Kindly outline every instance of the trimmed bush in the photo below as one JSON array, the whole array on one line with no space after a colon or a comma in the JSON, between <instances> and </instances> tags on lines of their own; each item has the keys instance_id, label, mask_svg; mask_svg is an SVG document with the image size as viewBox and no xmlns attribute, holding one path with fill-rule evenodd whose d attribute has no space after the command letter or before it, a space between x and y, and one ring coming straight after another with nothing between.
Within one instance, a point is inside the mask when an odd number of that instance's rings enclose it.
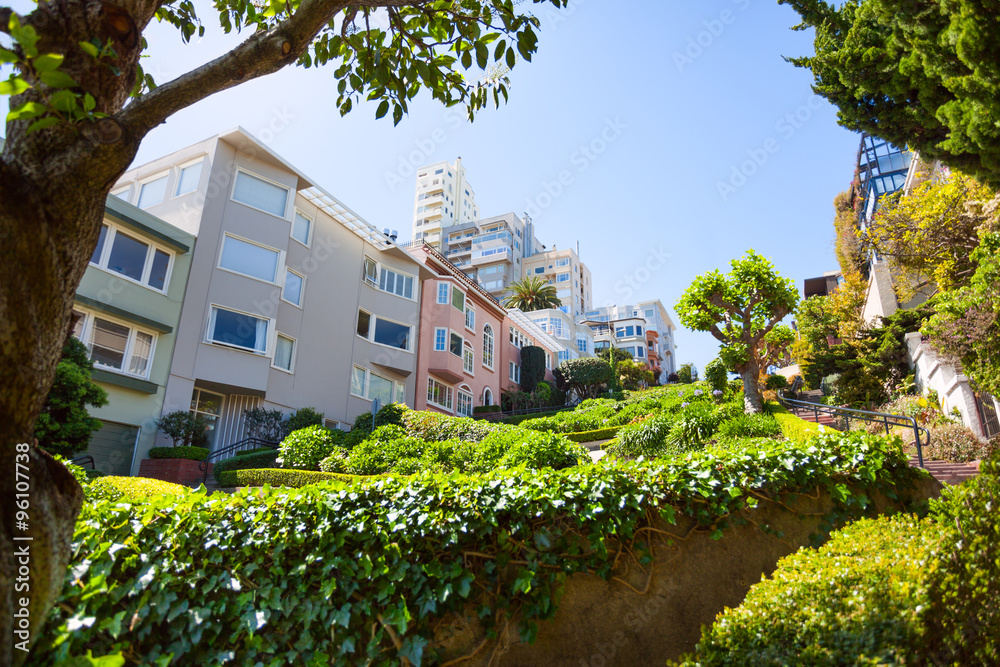
<instances>
[{"instance_id":1,"label":"trimmed bush","mask_svg":"<svg viewBox=\"0 0 1000 667\"><path fill-rule=\"evenodd\" d=\"M278 467L276 460L279 454L278 449L257 452L234 457L214 463L212 469L213 475L218 483L222 486L221 475L227 471L243 469L251 469L274 468Z\"/></svg>"},{"instance_id":2,"label":"trimmed bush","mask_svg":"<svg viewBox=\"0 0 1000 667\"><path fill-rule=\"evenodd\" d=\"M85 492L89 500L115 502L120 500L126 502L141 501L156 495L183 495L189 493L190 489L181 485L154 479L139 477L103 476L84 485Z\"/></svg>"},{"instance_id":3,"label":"trimmed bush","mask_svg":"<svg viewBox=\"0 0 1000 667\"><path fill-rule=\"evenodd\" d=\"M776 374L767 376L765 383L765 389L772 391L776 391L782 389L787 388L789 383L786 377L782 375Z\"/></svg>"},{"instance_id":4,"label":"trimmed bush","mask_svg":"<svg viewBox=\"0 0 1000 667\"><path fill-rule=\"evenodd\" d=\"M179 446L175 447L155 447L150 449L148 455L150 459L184 459L198 461L203 461L208 457L210 450L204 447L190 446Z\"/></svg>"},{"instance_id":5,"label":"trimmed bush","mask_svg":"<svg viewBox=\"0 0 1000 667\"><path fill-rule=\"evenodd\" d=\"M722 422L719 426L717 433L718 437L735 438L751 437L753 438L778 436L782 434L781 426L774 416L768 414L760 413L758 414L742 414L734 418Z\"/></svg>"},{"instance_id":6,"label":"trimmed bush","mask_svg":"<svg viewBox=\"0 0 1000 667\"><path fill-rule=\"evenodd\" d=\"M473 415L489 414L498 413L502 411L500 405L493 404L495 405L483 406L477 406L473 408Z\"/></svg>"},{"instance_id":7,"label":"trimmed bush","mask_svg":"<svg viewBox=\"0 0 1000 667\"><path fill-rule=\"evenodd\" d=\"M705 379L712 390L725 391L728 383L728 371L724 362L720 359L716 358L706 364L704 368L704 373Z\"/></svg>"},{"instance_id":8,"label":"trimmed bush","mask_svg":"<svg viewBox=\"0 0 1000 667\"><path fill-rule=\"evenodd\" d=\"M612 427L610 428L564 434L564 437L573 442L582 443L614 438L623 427Z\"/></svg>"},{"instance_id":9,"label":"trimmed bush","mask_svg":"<svg viewBox=\"0 0 1000 667\"><path fill-rule=\"evenodd\" d=\"M820 433L829 432L829 430L822 426L813 422L809 422L789 412L782 406L775 406L771 408L772 416L779 422L783 436L789 440L804 441Z\"/></svg>"},{"instance_id":10,"label":"trimmed bush","mask_svg":"<svg viewBox=\"0 0 1000 667\"><path fill-rule=\"evenodd\" d=\"M607 452L616 456L635 458L640 456L653 457L665 454L669 448L667 440L674 423L674 415L663 413L654 416L640 423L623 427L619 432L615 442L608 446Z\"/></svg>"},{"instance_id":11,"label":"trimmed bush","mask_svg":"<svg viewBox=\"0 0 1000 667\"><path fill-rule=\"evenodd\" d=\"M311 407L304 407L295 411L284 424L284 429L289 433L311 426L323 426L325 414Z\"/></svg>"},{"instance_id":12,"label":"trimmed bush","mask_svg":"<svg viewBox=\"0 0 1000 667\"><path fill-rule=\"evenodd\" d=\"M930 440L928 445L923 448L924 458L954 462L969 462L986 458L997 450L997 441L983 443L979 440L971 430L960 424L938 424L930 427Z\"/></svg>"},{"instance_id":13,"label":"trimmed bush","mask_svg":"<svg viewBox=\"0 0 1000 667\"><path fill-rule=\"evenodd\" d=\"M240 469L227 471L222 474L219 481L220 485L227 487L260 487L266 484L277 487L300 488L304 486L332 480L352 483L365 478L350 475L313 471L270 468L272 469Z\"/></svg>"},{"instance_id":14,"label":"trimmed bush","mask_svg":"<svg viewBox=\"0 0 1000 667\"><path fill-rule=\"evenodd\" d=\"M701 447L715 432L719 424L719 417L715 409L710 405L703 403L694 404L683 410L674 418L672 427L667 438L667 442L682 451L689 451Z\"/></svg>"},{"instance_id":15,"label":"trimmed bush","mask_svg":"<svg viewBox=\"0 0 1000 667\"><path fill-rule=\"evenodd\" d=\"M267 447L260 447L251 449L239 451L234 453L233 456L237 457L260 453L265 452L276 452L279 450L277 448Z\"/></svg>"},{"instance_id":16,"label":"trimmed bush","mask_svg":"<svg viewBox=\"0 0 1000 667\"><path fill-rule=\"evenodd\" d=\"M319 426L311 426L289 434L279 446L280 453L277 462L280 467L289 469L310 470L318 470L319 462L327 457L343 439L344 433L340 431L331 431Z\"/></svg>"},{"instance_id":17,"label":"trimmed bush","mask_svg":"<svg viewBox=\"0 0 1000 667\"><path fill-rule=\"evenodd\" d=\"M451 417L438 413L429 411L407 411L402 416L402 424L405 428L407 434L424 440L435 441L454 439L476 442L483 440L487 435L495 430L501 430L511 428L504 424L497 424L465 417L461 418Z\"/></svg>"},{"instance_id":18,"label":"trimmed bush","mask_svg":"<svg viewBox=\"0 0 1000 667\"><path fill-rule=\"evenodd\" d=\"M443 664L435 633L442 620L474 610L502 626L515 609L520 616L510 629L532 639L538 623L555 615L566 578L585 571L607 579L647 551L648 528L664 522L681 530L691 516L700 532L725 534L752 500L751 489L765 496L838 491L830 519L860 516L876 494L900 494L916 476L896 446L879 437L816 438L810 453L797 446L777 447L754 457L690 454L683 460L472 476L423 474L356 482L348 486L326 483L296 489L246 490L231 495L192 493L180 497L152 499L141 506L86 503L77 522L67 580L43 627L40 622L32 663L49 665L92 651L96 656L125 651L147 664L209 665L346 664ZM262 482L335 479L327 474L273 469L229 471L232 476Z\"/></svg>"},{"instance_id":19,"label":"trimmed bush","mask_svg":"<svg viewBox=\"0 0 1000 667\"><path fill-rule=\"evenodd\" d=\"M403 425L405 414L412 412L404 404L392 403L381 407L375 417L375 425L378 427L388 425ZM373 421L371 412L364 412L356 418L352 427L352 431L372 431Z\"/></svg>"}]
</instances>

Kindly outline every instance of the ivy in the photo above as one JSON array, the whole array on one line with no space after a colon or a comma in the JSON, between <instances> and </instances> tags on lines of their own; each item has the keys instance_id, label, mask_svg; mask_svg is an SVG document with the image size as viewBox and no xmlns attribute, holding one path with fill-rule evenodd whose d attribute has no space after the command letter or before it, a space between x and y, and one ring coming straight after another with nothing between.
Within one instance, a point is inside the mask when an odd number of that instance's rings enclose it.
<instances>
[{"instance_id":1,"label":"ivy","mask_svg":"<svg viewBox=\"0 0 1000 667\"><path fill-rule=\"evenodd\" d=\"M633 555L642 562L649 557L649 526L665 528L694 519L697 529L720 537L746 508L822 489L836 493L836 507L825 519L828 527L873 510L868 499L879 493L895 499L919 473L908 467L899 442L862 434L821 436L804 445L789 443L720 454L696 453L676 459L575 467L557 471L514 470L483 475L432 474L316 484L298 489L253 489L229 495L197 492L175 497L155 496L144 502L88 503L78 521L68 582L45 627L34 659L46 664L91 650L97 655L121 652L128 661L149 664L360 664L435 663L439 656L433 629L444 615L475 609L487 629L519 614L522 638L533 639L538 623L556 613L562 583L573 573L589 572L607 580Z\"/></svg>"}]
</instances>

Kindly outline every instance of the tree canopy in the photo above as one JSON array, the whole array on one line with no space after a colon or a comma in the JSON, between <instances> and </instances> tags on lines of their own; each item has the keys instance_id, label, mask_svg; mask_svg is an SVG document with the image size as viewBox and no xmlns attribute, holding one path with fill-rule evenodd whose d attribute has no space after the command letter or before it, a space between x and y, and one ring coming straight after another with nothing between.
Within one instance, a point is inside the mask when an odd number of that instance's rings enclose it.
<instances>
[{"instance_id":1,"label":"tree canopy","mask_svg":"<svg viewBox=\"0 0 1000 667\"><path fill-rule=\"evenodd\" d=\"M989 185L1000 187L1000 33L996 29L996 4L965 0L930 0L918 4L907 0L851 0L836 4L819 0L778 0L793 7L803 19L795 29L815 28L814 56L788 58L796 66L811 69L815 80L814 91L838 107L839 122L849 129L867 132L901 146L909 146L929 158L937 158L950 166L974 175Z\"/></svg>"},{"instance_id":2,"label":"tree canopy","mask_svg":"<svg viewBox=\"0 0 1000 667\"><path fill-rule=\"evenodd\" d=\"M85 345L74 337L70 337L64 346L62 358L58 365L55 378L35 427L35 435L40 446L50 453L72 458L76 453L86 450L93 433L102 427L102 421L88 415L87 406L102 407L108 403L107 393L91 379L92 363Z\"/></svg>"},{"instance_id":3,"label":"tree canopy","mask_svg":"<svg viewBox=\"0 0 1000 667\"><path fill-rule=\"evenodd\" d=\"M536 276L528 276L512 283L508 288L508 295L504 301L504 306L510 308L516 308L525 312L555 308L559 308L562 304L561 300L557 295L556 287L543 278Z\"/></svg>"},{"instance_id":4,"label":"tree canopy","mask_svg":"<svg viewBox=\"0 0 1000 667\"><path fill-rule=\"evenodd\" d=\"M793 281L779 276L771 262L751 249L741 258L732 260L729 275L716 270L697 277L683 294L676 307L681 323L690 330L710 332L721 344L719 356L725 364L743 376L745 404L747 412L760 412L763 404L758 382L758 376L784 352L796 337L791 328L778 323L794 311L800 297Z\"/></svg>"},{"instance_id":5,"label":"tree canopy","mask_svg":"<svg viewBox=\"0 0 1000 667\"><path fill-rule=\"evenodd\" d=\"M575 392L580 399L597 398L603 387L614 380L614 368L606 361L595 357L573 359L562 362L558 368L560 376L567 390Z\"/></svg>"}]
</instances>

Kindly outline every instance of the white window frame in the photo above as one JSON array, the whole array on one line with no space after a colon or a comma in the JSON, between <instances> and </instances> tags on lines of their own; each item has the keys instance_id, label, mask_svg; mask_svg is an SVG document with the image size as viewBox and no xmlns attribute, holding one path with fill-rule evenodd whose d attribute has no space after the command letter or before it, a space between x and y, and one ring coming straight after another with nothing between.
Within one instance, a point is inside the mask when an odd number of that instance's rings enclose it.
<instances>
[{"instance_id":1,"label":"white window frame","mask_svg":"<svg viewBox=\"0 0 1000 667\"><path fill-rule=\"evenodd\" d=\"M463 342L463 369L466 374L474 377L475 365L475 354L473 345L467 340Z\"/></svg>"},{"instance_id":2,"label":"white window frame","mask_svg":"<svg viewBox=\"0 0 1000 667\"><path fill-rule=\"evenodd\" d=\"M291 239L306 247L310 247L314 236L315 224L315 218L306 214L300 209L296 207L293 211L289 235ZM293 235L296 222L296 215L299 215L309 221L309 227L307 231L307 235L306 242L304 243Z\"/></svg>"},{"instance_id":3,"label":"white window frame","mask_svg":"<svg viewBox=\"0 0 1000 667\"><path fill-rule=\"evenodd\" d=\"M434 336L432 344L433 346L433 350L439 352L449 352L449 341L448 328L444 327L434 327ZM443 336L442 347L438 348L438 336L439 333Z\"/></svg>"},{"instance_id":4,"label":"white window frame","mask_svg":"<svg viewBox=\"0 0 1000 667\"><path fill-rule=\"evenodd\" d=\"M82 328L78 338L87 348L89 358L92 353L92 345L90 341L93 331L94 321L98 318L129 329L125 349L123 353L123 364L124 368L120 369L94 362L94 368L133 378L148 380L154 361L158 336L157 332L139 327L134 324L99 311L94 311L74 305L73 309L82 314L83 318ZM152 337L145 373L141 375L128 372L127 368L130 364L138 332Z\"/></svg>"},{"instance_id":5,"label":"white window frame","mask_svg":"<svg viewBox=\"0 0 1000 667\"><path fill-rule=\"evenodd\" d=\"M143 186L163 178L167 181L164 187L163 199L155 204L151 204L150 206L160 205L168 200L170 191L169 185L170 185L169 179L172 171L168 169L149 176L137 181L136 207L145 210L139 204L141 200Z\"/></svg>"},{"instance_id":6,"label":"white window frame","mask_svg":"<svg viewBox=\"0 0 1000 667\"><path fill-rule=\"evenodd\" d=\"M474 396L470 389L467 385L463 385L456 391L456 414L460 417L473 417ZM463 410L463 402L467 404L468 410L466 411Z\"/></svg>"},{"instance_id":7,"label":"white window frame","mask_svg":"<svg viewBox=\"0 0 1000 667\"><path fill-rule=\"evenodd\" d=\"M509 361L509 377L510 381L520 384L520 365L512 361Z\"/></svg>"},{"instance_id":8,"label":"white window frame","mask_svg":"<svg viewBox=\"0 0 1000 667\"><path fill-rule=\"evenodd\" d=\"M130 203L133 186L130 182L128 185L119 188L115 190L112 190L109 194L116 197L121 200L127 203ZM126 196L120 196L123 192Z\"/></svg>"},{"instance_id":9,"label":"white window frame","mask_svg":"<svg viewBox=\"0 0 1000 667\"><path fill-rule=\"evenodd\" d=\"M282 332L275 332L275 342L273 346L273 352L271 356L271 367L282 372L290 374L294 374L295 365L298 348L297 339ZM291 355L288 369L283 368L275 364L275 360L277 352L277 338L284 338L291 341L292 345L292 353Z\"/></svg>"},{"instance_id":10,"label":"white window frame","mask_svg":"<svg viewBox=\"0 0 1000 667\"><path fill-rule=\"evenodd\" d=\"M451 301L451 283L444 281L442 281L437 283L437 290L436 303L440 305L450 305Z\"/></svg>"},{"instance_id":11,"label":"white window frame","mask_svg":"<svg viewBox=\"0 0 1000 667\"><path fill-rule=\"evenodd\" d=\"M495 340L495 333L490 323L485 323L483 331L483 353L482 366L492 371L494 368ZM487 330L489 330L489 335L487 338Z\"/></svg>"},{"instance_id":12,"label":"white window frame","mask_svg":"<svg viewBox=\"0 0 1000 667\"><path fill-rule=\"evenodd\" d=\"M105 220L102 225L108 228L104 241L102 251L97 263L90 261L88 265L160 294L168 293L176 256L175 252L139 233L112 223ZM148 246L148 248L141 279L139 281L107 267L113 245L113 239L120 232L128 236L133 237ZM168 264L164 282L164 287L160 289L147 284L152 268L156 249L168 255Z\"/></svg>"},{"instance_id":13,"label":"white window frame","mask_svg":"<svg viewBox=\"0 0 1000 667\"><path fill-rule=\"evenodd\" d=\"M306 277L305 275L291 269L286 266L285 271L284 278L282 282L281 293L281 300L294 306L301 309L303 308L304 296L306 285ZM285 289L287 281L287 273L291 273L301 278L301 286L299 296L300 303L293 302L285 298Z\"/></svg>"},{"instance_id":14,"label":"white window frame","mask_svg":"<svg viewBox=\"0 0 1000 667\"><path fill-rule=\"evenodd\" d=\"M282 273L282 269L285 268L285 252L279 249L227 232L224 235L223 241L220 245L216 268L220 270L224 271L270 285L276 285L283 288L284 279ZM226 267L221 264L226 243L229 238L242 242L260 247L278 254L274 280L270 281Z\"/></svg>"},{"instance_id":15,"label":"white window frame","mask_svg":"<svg viewBox=\"0 0 1000 667\"><path fill-rule=\"evenodd\" d=\"M454 414L454 388L447 384L439 381L432 377L428 377L427 390L427 404L449 412ZM433 393L432 389L433 385L437 385L445 389L450 405L446 405L438 403L432 400Z\"/></svg>"},{"instance_id":16,"label":"white window frame","mask_svg":"<svg viewBox=\"0 0 1000 667\"><path fill-rule=\"evenodd\" d=\"M462 359L464 354L464 346L465 340L461 333L454 330L449 329L450 334L448 340L448 353L458 357L460 359ZM457 337L460 341L459 345L463 352L458 355L455 355L451 348L452 348L452 337Z\"/></svg>"},{"instance_id":17,"label":"white window frame","mask_svg":"<svg viewBox=\"0 0 1000 667\"><path fill-rule=\"evenodd\" d=\"M201 179L204 172L205 155L184 163L177 166L175 182L173 190L173 197L180 197L197 192L199 188ZM182 193L179 192L181 181L181 175L183 170L194 166L200 163L203 170L199 174L198 182L193 190Z\"/></svg>"},{"instance_id":18,"label":"white window frame","mask_svg":"<svg viewBox=\"0 0 1000 667\"><path fill-rule=\"evenodd\" d=\"M465 315L465 325L466 329L470 331L475 332L475 321L476 309L470 306L466 302ZM470 315L471 317L471 324L470 321Z\"/></svg>"},{"instance_id":19,"label":"white window frame","mask_svg":"<svg viewBox=\"0 0 1000 667\"><path fill-rule=\"evenodd\" d=\"M420 282L417 276L400 270L394 267L384 265L371 257L365 255L362 270L362 282L374 289L385 294L413 302L417 300L417 292L420 286ZM406 278L410 278L412 282L410 296L400 295L395 292L382 289L381 282L383 270L390 271L398 277ZM369 279L367 268L370 261L375 268L375 274L373 279Z\"/></svg>"},{"instance_id":20,"label":"white window frame","mask_svg":"<svg viewBox=\"0 0 1000 667\"><path fill-rule=\"evenodd\" d=\"M264 176L242 167L237 167L233 180L230 195L230 200L240 205L284 220L288 220L289 203L294 204L294 194L289 187ZM279 216L270 211L265 210L239 200L235 199L235 191L239 176L241 172L246 174L251 177L267 182L286 191L285 210L283 214Z\"/></svg>"},{"instance_id":21,"label":"white window frame","mask_svg":"<svg viewBox=\"0 0 1000 667\"><path fill-rule=\"evenodd\" d=\"M368 379L370 372L367 368L353 364L350 378L349 391L350 395L364 399L367 397ZM354 388L354 371L355 369L363 372L364 376L362 390L362 394L355 393Z\"/></svg>"},{"instance_id":22,"label":"white window frame","mask_svg":"<svg viewBox=\"0 0 1000 667\"><path fill-rule=\"evenodd\" d=\"M228 349L248 353L260 357L273 357L272 342L273 332L275 328L276 320L212 302L210 303L204 339L204 343ZM265 349L261 351L229 343L213 340L212 335L213 324L215 320L214 313L216 309L223 310L251 317L268 322L268 331L265 340Z\"/></svg>"},{"instance_id":23,"label":"white window frame","mask_svg":"<svg viewBox=\"0 0 1000 667\"><path fill-rule=\"evenodd\" d=\"M412 354L414 346L414 326L393 319L378 315L367 310L359 308L359 312L363 311L369 314L369 329L368 336L366 337L357 332L357 325L355 328L356 335L368 341L369 343L390 349ZM406 327L410 330L407 339L407 348L402 348L377 342L374 338L377 325L379 319Z\"/></svg>"}]
</instances>

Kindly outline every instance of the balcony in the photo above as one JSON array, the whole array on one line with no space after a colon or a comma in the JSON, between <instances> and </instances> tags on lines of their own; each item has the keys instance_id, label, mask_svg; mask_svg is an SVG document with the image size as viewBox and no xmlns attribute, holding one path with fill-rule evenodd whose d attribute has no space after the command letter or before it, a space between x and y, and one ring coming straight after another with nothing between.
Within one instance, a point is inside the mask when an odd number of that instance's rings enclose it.
<instances>
[{"instance_id":1,"label":"balcony","mask_svg":"<svg viewBox=\"0 0 1000 667\"><path fill-rule=\"evenodd\" d=\"M428 369L429 373L448 383L454 384L460 381L465 377L463 365L463 360L449 351L431 351L428 360Z\"/></svg>"},{"instance_id":2,"label":"balcony","mask_svg":"<svg viewBox=\"0 0 1000 667\"><path fill-rule=\"evenodd\" d=\"M511 254L509 248L504 246L485 250L473 250L471 260L472 264L478 266L500 261L511 261Z\"/></svg>"}]
</instances>

